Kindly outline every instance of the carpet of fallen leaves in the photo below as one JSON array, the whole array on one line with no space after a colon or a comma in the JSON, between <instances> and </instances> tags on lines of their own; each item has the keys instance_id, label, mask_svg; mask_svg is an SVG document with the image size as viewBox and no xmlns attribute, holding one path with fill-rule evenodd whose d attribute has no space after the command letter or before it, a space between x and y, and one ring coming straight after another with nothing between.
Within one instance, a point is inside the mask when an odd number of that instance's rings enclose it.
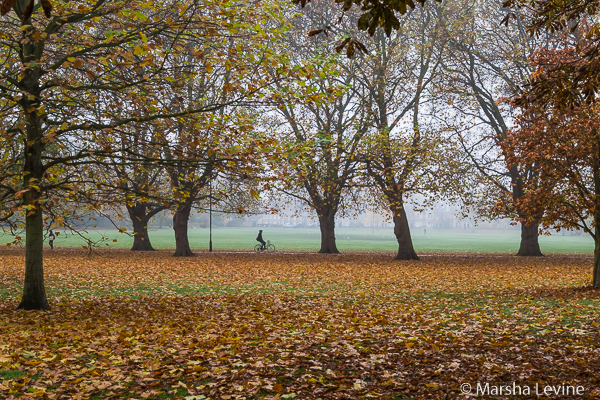
<instances>
[{"instance_id":1,"label":"carpet of fallen leaves","mask_svg":"<svg viewBox=\"0 0 600 400\"><path fill-rule=\"evenodd\" d=\"M529 386L562 385L584 386L584 394L570 398L600 397L600 293L588 288L593 260L587 256L554 256L537 259L500 256L431 255L418 262L398 262L383 254L322 255L312 254L202 254L190 259L171 258L169 253L101 252L88 257L71 249L47 253L45 266L51 311L16 311L23 277L24 256L19 251L0 251L0 398L99 399L123 398L242 399L450 399L467 397L459 391L462 383ZM515 398L510 396L483 396L479 398Z\"/></svg>"}]
</instances>

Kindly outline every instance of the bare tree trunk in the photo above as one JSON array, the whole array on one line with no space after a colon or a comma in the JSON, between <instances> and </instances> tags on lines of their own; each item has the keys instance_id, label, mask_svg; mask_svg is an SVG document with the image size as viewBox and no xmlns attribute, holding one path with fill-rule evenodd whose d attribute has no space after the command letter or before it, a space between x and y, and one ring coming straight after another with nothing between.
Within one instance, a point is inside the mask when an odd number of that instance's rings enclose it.
<instances>
[{"instance_id":1,"label":"bare tree trunk","mask_svg":"<svg viewBox=\"0 0 600 400\"><path fill-rule=\"evenodd\" d=\"M339 254L336 244L335 231L335 210L332 208L327 208L323 213L319 213L319 219L321 235L321 247L318 253L335 254Z\"/></svg>"},{"instance_id":2,"label":"bare tree trunk","mask_svg":"<svg viewBox=\"0 0 600 400\"><path fill-rule=\"evenodd\" d=\"M191 210L191 205L186 204L177 209L173 217L173 228L175 232L176 249L173 256L178 257L190 257L195 255L191 250L188 238L188 222Z\"/></svg>"},{"instance_id":3,"label":"bare tree trunk","mask_svg":"<svg viewBox=\"0 0 600 400\"><path fill-rule=\"evenodd\" d=\"M594 232L589 232L591 233L595 243L594 256L593 281L593 287L596 289L600 289L600 238L599 234L600 226L600 212L596 208L594 218ZM594 177L596 189L596 195L600 190L600 175L598 169L595 169L595 177Z\"/></svg>"},{"instance_id":4,"label":"bare tree trunk","mask_svg":"<svg viewBox=\"0 0 600 400\"><path fill-rule=\"evenodd\" d=\"M404 207L392 207L394 227L394 231L398 244L398 252L394 260L420 260L414 249L410 232L410 229Z\"/></svg>"},{"instance_id":5,"label":"bare tree trunk","mask_svg":"<svg viewBox=\"0 0 600 400\"><path fill-rule=\"evenodd\" d=\"M26 218L26 257L25 276L22 300L18 306L18 309L31 310L45 310L50 307L47 300L44 282L43 261L43 219L41 210L39 209L33 214L29 214Z\"/></svg>"},{"instance_id":6,"label":"bare tree trunk","mask_svg":"<svg viewBox=\"0 0 600 400\"><path fill-rule=\"evenodd\" d=\"M597 236L595 239L594 261L593 278L593 287L596 289L600 289L600 240ZM596 226L596 232L598 232L598 226Z\"/></svg>"},{"instance_id":7,"label":"bare tree trunk","mask_svg":"<svg viewBox=\"0 0 600 400\"><path fill-rule=\"evenodd\" d=\"M147 226L151 218L168 207L162 206L154 208L151 212L147 213L147 204L137 203L132 206L127 206L128 211L134 228L134 242L131 251L155 251L150 241Z\"/></svg>"},{"instance_id":8,"label":"bare tree trunk","mask_svg":"<svg viewBox=\"0 0 600 400\"><path fill-rule=\"evenodd\" d=\"M22 299L17 309L34 310L44 310L49 308L44 283L43 260L43 217L40 191L32 185L42 182L44 170L43 171L42 156L43 146L41 141L42 135L40 131L41 121L36 112L28 114L27 142L25 146L24 185L28 190L23 197L23 205L27 207L26 216L26 248L25 275Z\"/></svg>"},{"instance_id":9,"label":"bare tree trunk","mask_svg":"<svg viewBox=\"0 0 600 400\"><path fill-rule=\"evenodd\" d=\"M593 208L593 223L594 221L593 231L588 231L594 240L595 245L594 254L593 283L593 287L596 289L600 289L600 211L597 206ZM593 167L594 193L597 199L600 194L600 166L598 162L600 157L597 157ZM600 156L600 139L597 143L598 147L596 149L598 155Z\"/></svg>"},{"instance_id":10,"label":"bare tree trunk","mask_svg":"<svg viewBox=\"0 0 600 400\"><path fill-rule=\"evenodd\" d=\"M151 244L148 234L147 224L149 219L144 216L143 218L139 218L135 217L132 218L134 233L134 242L131 249L133 251L156 251Z\"/></svg>"},{"instance_id":11,"label":"bare tree trunk","mask_svg":"<svg viewBox=\"0 0 600 400\"><path fill-rule=\"evenodd\" d=\"M521 238L520 247L517 256L535 256L539 257L543 256L539 246L538 234L539 228L539 223L537 219L528 226L521 222Z\"/></svg>"}]
</instances>

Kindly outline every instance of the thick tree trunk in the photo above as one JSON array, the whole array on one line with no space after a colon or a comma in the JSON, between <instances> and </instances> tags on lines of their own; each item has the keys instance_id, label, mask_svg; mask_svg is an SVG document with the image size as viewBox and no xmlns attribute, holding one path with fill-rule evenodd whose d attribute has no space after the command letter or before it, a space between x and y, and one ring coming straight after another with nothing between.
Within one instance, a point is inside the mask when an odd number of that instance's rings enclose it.
<instances>
[{"instance_id":1,"label":"thick tree trunk","mask_svg":"<svg viewBox=\"0 0 600 400\"><path fill-rule=\"evenodd\" d=\"M44 310L49 308L44 283L43 260L43 216L40 190L33 185L41 185L44 171L42 161L43 145L41 139L43 135L40 131L41 121L39 116L34 112L28 114L27 142L25 146L24 180L23 185L28 189L23 196L23 205L27 208L26 215L26 247L25 274L23 296L17 309L34 310Z\"/></svg>"},{"instance_id":2,"label":"thick tree trunk","mask_svg":"<svg viewBox=\"0 0 600 400\"><path fill-rule=\"evenodd\" d=\"M404 207L396 208L395 207L391 209L393 215L394 231L398 244L398 252L394 260L417 260L421 259L417 255L414 249L410 232L410 229L407 217L405 212Z\"/></svg>"},{"instance_id":3,"label":"thick tree trunk","mask_svg":"<svg viewBox=\"0 0 600 400\"><path fill-rule=\"evenodd\" d=\"M134 242L131 251L155 251L149 239L147 226L148 220L146 218L139 220L135 219L133 220L134 236Z\"/></svg>"},{"instance_id":4,"label":"thick tree trunk","mask_svg":"<svg viewBox=\"0 0 600 400\"><path fill-rule=\"evenodd\" d=\"M539 229L539 223L536 221L527 226L523 223L521 223L521 238L520 247L517 256L543 256L539 246L539 237L538 233Z\"/></svg>"},{"instance_id":5,"label":"thick tree trunk","mask_svg":"<svg viewBox=\"0 0 600 400\"><path fill-rule=\"evenodd\" d=\"M600 289L600 210L595 206L593 213L593 221L594 223L593 232L588 232L593 238L595 243L594 256L593 281L593 287L596 289ZM600 166L597 161L593 165L593 171L594 193L597 199L600 194ZM598 141L596 150L599 156L596 160L600 159L600 140Z\"/></svg>"},{"instance_id":6,"label":"thick tree trunk","mask_svg":"<svg viewBox=\"0 0 600 400\"><path fill-rule=\"evenodd\" d=\"M178 257L190 257L195 255L190 248L188 237L188 222L191 209L191 205L185 205L177 209L173 217L173 228L175 232L176 249L173 256Z\"/></svg>"},{"instance_id":7,"label":"thick tree trunk","mask_svg":"<svg viewBox=\"0 0 600 400\"><path fill-rule=\"evenodd\" d=\"M33 40L33 31L30 25L23 25L25 40L21 41L22 45L20 54L22 66L20 79L18 87L24 95L19 101L26 124L26 137L24 141L23 189L27 190L23 196L23 204L26 208L26 247L25 274L23 296L18 308L29 310L44 310L49 308L44 283L43 260L43 211L41 201L44 176L45 169L42 160L45 145L44 134L42 128L45 118L44 109L40 107L41 92L39 80L42 75L40 59L43 53L44 40Z\"/></svg>"},{"instance_id":8,"label":"thick tree trunk","mask_svg":"<svg viewBox=\"0 0 600 400\"><path fill-rule=\"evenodd\" d=\"M43 216L40 208L33 214L29 213L26 218L26 243L25 276L22 300L18 306L18 309L31 310L45 310L49 308L44 283L43 260Z\"/></svg>"},{"instance_id":9,"label":"thick tree trunk","mask_svg":"<svg viewBox=\"0 0 600 400\"><path fill-rule=\"evenodd\" d=\"M593 277L593 287L596 289L600 289L600 238L596 237L595 240L594 262ZM596 236L599 229L596 225Z\"/></svg>"},{"instance_id":10,"label":"thick tree trunk","mask_svg":"<svg viewBox=\"0 0 600 400\"><path fill-rule=\"evenodd\" d=\"M146 211L146 204L136 204L133 206L128 206L128 211L133 224L134 234L134 242L131 251L155 251L151 244L148 234L147 225L151 216Z\"/></svg>"},{"instance_id":11,"label":"thick tree trunk","mask_svg":"<svg viewBox=\"0 0 600 400\"><path fill-rule=\"evenodd\" d=\"M335 231L335 210L329 208L324 212L319 214L319 219L321 235L321 247L318 253L335 254L339 254L336 244Z\"/></svg>"}]
</instances>

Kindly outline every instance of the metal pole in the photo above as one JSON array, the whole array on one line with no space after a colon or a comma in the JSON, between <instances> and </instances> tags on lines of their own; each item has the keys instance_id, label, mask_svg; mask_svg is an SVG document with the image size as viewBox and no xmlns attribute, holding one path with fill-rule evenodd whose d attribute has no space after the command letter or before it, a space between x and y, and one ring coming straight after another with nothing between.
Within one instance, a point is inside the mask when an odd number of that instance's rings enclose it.
<instances>
[{"instance_id":1,"label":"metal pole","mask_svg":"<svg viewBox=\"0 0 600 400\"><path fill-rule=\"evenodd\" d=\"M213 252L212 239L212 182L209 182L209 188L210 192L209 201L209 252Z\"/></svg>"}]
</instances>

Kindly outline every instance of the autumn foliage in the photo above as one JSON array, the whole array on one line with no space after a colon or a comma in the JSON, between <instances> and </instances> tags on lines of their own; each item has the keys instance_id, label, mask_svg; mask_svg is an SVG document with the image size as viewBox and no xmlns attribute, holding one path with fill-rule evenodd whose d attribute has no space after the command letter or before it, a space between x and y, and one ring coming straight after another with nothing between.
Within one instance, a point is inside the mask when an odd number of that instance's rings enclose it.
<instances>
[{"instance_id":1,"label":"autumn foliage","mask_svg":"<svg viewBox=\"0 0 600 400\"><path fill-rule=\"evenodd\" d=\"M5 250L0 256L0 398L64 398L311 399L359 399L363 398L426 399L457 398L461 383L502 383L515 381L525 385L560 383L585 386L585 399L600 395L597 373L600 368L598 314L599 292L580 288L589 281L590 257L552 256L541 260L502 256L433 255L416 262L398 262L383 254L331 256L312 254L287 255L207 254L191 259L173 259L167 252L139 255L121 251L105 251L89 257L72 249L49 254L45 267L52 309L46 312L14 310L23 275L23 253Z\"/></svg>"},{"instance_id":2,"label":"autumn foliage","mask_svg":"<svg viewBox=\"0 0 600 400\"><path fill-rule=\"evenodd\" d=\"M531 76L533 85L529 90L511 101L521 112L516 125L507 135L507 140L500 145L509 165L516 169L523 164L530 165L537 178L535 184L524 182L520 188L524 195L516 201L517 207L528 211L530 215L543 215L539 221L545 228L568 229L581 229L592 237L595 243L595 255L593 275L593 286L600 289L600 238L597 233L600 222L600 121L598 117L598 103L585 100L588 95L585 88L577 88L578 82L573 80L573 68L583 68L579 45L589 46L588 39L573 43L573 39L566 35L561 38L565 47L557 50L538 50L530 60L536 71ZM535 82L551 82L552 89L545 91L535 86ZM530 223L533 221L523 218L523 222Z\"/></svg>"}]
</instances>

